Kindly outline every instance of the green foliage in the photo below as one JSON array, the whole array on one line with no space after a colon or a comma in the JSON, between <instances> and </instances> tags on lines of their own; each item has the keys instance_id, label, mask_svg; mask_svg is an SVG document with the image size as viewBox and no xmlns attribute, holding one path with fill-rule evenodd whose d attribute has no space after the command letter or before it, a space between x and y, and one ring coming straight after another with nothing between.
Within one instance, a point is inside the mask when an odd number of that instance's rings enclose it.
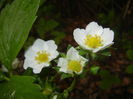
<instances>
[{"instance_id":1,"label":"green foliage","mask_svg":"<svg viewBox=\"0 0 133 99\"><path fill-rule=\"evenodd\" d=\"M39 0L15 0L11 5L7 5L6 8L3 9L0 16L0 60L7 68L11 68L11 64L12 62L15 58L19 52L28 36L28 34L36 18L36 16L35 15L39 6Z\"/></svg>"},{"instance_id":2,"label":"green foliage","mask_svg":"<svg viewBox=\"0 0 133 99\"><path fill-rule=\"evenodd\" d=\"M133 61L133 50L128 50L127 53L128 58Z\"/></svg>"},{"instance_id":3,"label":"green foliage","mask_svg":"<svg viewBox=\"0 0 133 99\"><path fill-rule=\"evenodd\" d=\"M116 76L112 75L109 71L105 70L101 70L100 73L101 78L102 78L100 87L103 89L107 89L111 88L112 85L119 84L120 83L120 79Z\"/></svg>"},{"instance_id":4,"label":"green foliage","mask_svg":"<svg viewBox=\"0 0 133 99\"><path fill-rule=\"evenodd\" d=\"M52 83L47 80L45 82L45 86L43 90L43 94L46 96L48 96L52 94L54 90L54 86L53 88Z\"/></svg>"},{"instance_id":5,"label":"green foliage","mask_svg":"<svg viewBox=\"0 0 133 99\"><path fill-rule=\"evenodd\" d=\"M72 74L62 73L61 76L62 81L64 79L69 78L75 76Z\"/></svg>"},{"instance_id":6,"label":"green foliage","mask_svg":"<svg viewBox=\"0 0 133 99\"><path fill-rule=\"evenodd\" d=\"M60 54L59 53L60 57L66 58L66 54L64 53L59 52L61 53Z\"/></svg>"},{"instance_id":7,"label":"green foliage","mask_svg":"<svg viewBox=\"0 0 133 99\"><path fill-rule=\"evenodd\" d=\"M13 76L8 82L4 82L0 84L0 99L44 99L43 96L44 95L40 92L41 88L37 85L33 83L35 80L35 78L30 76Z\"/></svg>"},{"instance_id":8,"label":"green foliage","mask_svg":"<svg viewBox=\"0 0 133 99\"><path fill-rule=\"evenodd\" d=\"M44 19L45 18L41 18L38 20L38 24L36 26L37 32L41 38L45 38L45 37L47 33L51 33L52 37L53 36L56 43L57 44L59 44L64 37L65 37L65 33L57 31L56 29L59 25L60 24L56 21L52 19L48 20Z\"/></svg>"},{"instance_id":9,"label":"green foliage","mask_svg":"<svg viewBox=\"0 0 133 99\"><path fill-rule=\"evenodd\" d=\"M107 51L102 51L100 54L104 56L111 56L111 52Z\"/></svg>"},{"instance_id":10,"label":"green foliage","mask_svg":"<svg viewBox=\"0 0 133 99\"><path fill-rule=\"evenodd\" d=\"M45 34L46 33L50 32L54 29L60 24L54 20L50 19L52 20L47 20L43 18L41 18L38 20L38 24L36 26L37 32L41 38L44 38Z\"/></svg>"},{"instance_id":11,"label":"green foliage","mask_svg":"<svg viewBox=\"0 0 133 99\"><path fill-rule=\"evenodd\" d=\"M114 11L115 10L110 10L108 14L107 15L103 13L100 13L98 16L98 17L102 24L106 24L112 22L116 17L115 18L116 15Z\"/></svg>"},{"instance_id":12,"label":"green foliage","mask_svg":"<svg viewBox=\"0 0 133 99\"><path fill-rule=\"evenodd\" d=\"M99 66L91 66L90 71L92 74L96 75L98 72L100 68Z\"/></svg>"},{"instance_id":13,"label":"green foliage","mask_svg":"<svg viewBox=\"0 0 133 99\"><path fill-rule=\"evenodd\" d=\"M88 54L89 52L86 50L80 49L79 52L79 54L83 56Z\"/></svg>"},{"instance_id":14,"label":"green foliage","mask_svg":"<svg viewBox=\"0 0 133 99\"><path fill-rule=\"evenodd\" d=\"M129 65L126 69L126 72L132 74L133 72L133 64Z\"/></svg>"},{"instance_id":15,"label":"green foliage","mask_svg":"<svg viewBox=\"0 0 133 99\"><path fill-rule=\"evenodd\" d=\"M1 81L5 80L5 76L1 70L0 71L0 81Z\"/></svg>"},{"instance_id":16,"label":"green foliage","mask_svg":"<svg viewBox=\"0 0 133 99\"><path fill-rule=\"evenodd\" d=\"M64 32L54 31L53 30L52 35L56 38L53 40L57 43L55 44L59 44L64 37L65 37L65 33Z\"/></svg>"}]
</instances>

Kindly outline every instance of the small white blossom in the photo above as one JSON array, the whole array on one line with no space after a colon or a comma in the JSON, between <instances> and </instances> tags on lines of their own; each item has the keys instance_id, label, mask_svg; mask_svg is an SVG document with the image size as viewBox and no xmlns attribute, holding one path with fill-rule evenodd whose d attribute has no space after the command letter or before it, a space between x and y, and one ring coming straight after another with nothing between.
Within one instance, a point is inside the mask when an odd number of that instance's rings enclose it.
<instances>
[{"instance_id":1,"label":"small white blossom","mask_svg":"<svg viewBox=\"0 0 133 99\"><path fill-rule=\"evenodd\" d=\"M53 99L57 99L57 97L59 96L55 95L54 94Z\"/></svg>"},{"instance_id":2,"label":"small white blossom","mask_svg":"<svg viewBox=\"0 0 133 99\"><path fill-rule=\"evenodd\" d=\"M4 72L8 72L8 70L3 64L1 70Z\"/></svg>"},{"instance_id":3,"label":"small white blossom","mask_svg":"<svg viewBox=\"0 0 133 99\"><path fill-rule=\"evenodd\" d=\"M78 74L82 73L83 69L83 68L85 65L85 64L88 60L81 56L80 56L78 51L72 47L68 50L66 57L67 58L59 58L58 65L56 65L60 67L60 71L66 73L70 73L71 75L74 71L77 75Z\"/></svg>"},{"instance_id":4,"label":"small white blossom","mask_svg":"<svg viewBox=\"0 0 133 99\"><path fill-rule=\"evenodd\" d=\"M75 41L83 48L87 50L90 50L95 53L95 52L99 52L97 51L102 50L112 45L114 42L113 43L114 37L114 33L111 29L110 31L110 28L104 28L101 26L99 26L96 22L92 22L88 24L85 29L78 29L80 28L75 29L73 33Z\"/></svg>"},{"instance_id":5,"label":"small white blossom","mask_svg":"<svg viewBox=\"0 0 133 99\"><path fill-rule=\"evenodd\" d=\"M27 69L28 67L33 68L33 72L36 73L40 73L43 67L48 67L50 65L50 61L54 59L58 56L59 53L57 51L57 46L53 40L43 41L45 40L37 39L34 43L26 52L24 56L25 56L24 65L24 69Z\"/></svg>"},{"instance_id":6,"label":"small white blossom","mask_svg":"<svg viewBox=\"0 0 133 99\"><path fill-rule=\"evenodd\" d=\"M19 66L20 62L21 61L17 58L16 57L12 63L12 68L15 69Z\"/></svg>"}]
</instances>

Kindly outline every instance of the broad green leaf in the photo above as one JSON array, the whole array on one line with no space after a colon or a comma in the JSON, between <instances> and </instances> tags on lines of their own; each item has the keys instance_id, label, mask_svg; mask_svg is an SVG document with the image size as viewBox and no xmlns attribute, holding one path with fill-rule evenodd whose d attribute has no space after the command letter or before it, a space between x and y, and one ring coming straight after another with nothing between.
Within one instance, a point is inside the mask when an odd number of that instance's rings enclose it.
<instances>
[{"instance_id":1,"label":"broad green leaf","mask_svg":"<svg viewBox=\"0 0 133 99\"><path fill-rule=\"evenodd\" d=\"M36 18L36 13L39 6L39 0L15 0L11 5L7 5L2 11L0 15L0 60L7 68L11 68L11 64L12 62L15 58L21 49L24 43L28 36L30 30Z\"/></svg>"},{"instance_id":2,"label":"broad green leaf","mask_svg":"<svg viewBox=\"0 0 133 99\"><path fill-rule=\"evenodd\" d=\"M128 50L127 53L128 58L133 61L133 50Z\"/></svg>"},{"instance_id":3,"label":"broad green leaf","mask_svg":"<svg viewBox=\"0 0 133 99\"><path fill-rule=\"evenodd\" d=\"M129 65L126 69L126 72L131 74L132 72L133 74L133 64Z\"/></svg>"},{"instance_id":4,"label":"broad green leaf","mask_svg":"<svg viewBox=\"0 0 133 99\"><path fill-rule=\"evenodd\" d=\"M97 71L101 68L98 66L91 66L90 71L90 72L95 75L99 72Z\"/></svg>"},{"instance_id":5,"label":"broad green leaf","mask_svg":"<svg viewBox=\"0 0 133 99\"><path fill-rule=\"evenodd\" d=\"M41 90L40 86L37 86L39 85L33 83L35 80L35 78L30 76L14 76L7 82L0 83L0 99L44 99L43 96L43 95L40 90Z\"/></svg>"}]
</instances>

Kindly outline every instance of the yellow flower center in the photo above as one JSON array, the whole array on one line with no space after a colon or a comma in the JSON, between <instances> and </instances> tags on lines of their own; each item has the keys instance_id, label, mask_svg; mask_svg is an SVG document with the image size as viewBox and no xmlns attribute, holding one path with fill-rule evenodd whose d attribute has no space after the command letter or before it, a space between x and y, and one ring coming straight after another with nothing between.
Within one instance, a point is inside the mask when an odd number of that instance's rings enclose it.
<instances>
[{"instance_id":1,"label":"yellow flower center","mask_svg":"<svg viewBox=\"0 0 133 99\"><path fill-rule=\"evenodd\" d=\"M102 41L103 41L100 36L96 35L93 36L89 34L89 35L86 36L85 41L85 45L86 45L91 48L97 48L101 46L103 46Z\"/></svg>"},{"instance_id":2,"label":"yellow flower center","mask_svg":"<svg viewBox=\"0 0 133 99\"><path fill-rule=\"evenodd\" d=\"M68 66L68 70L71 70L75 72L80 72L82 69L82 65L81 67L80 61L72 60L70 62L69 60Z\"/></svg>"},{"instance_id":3,"label":"yellow flower center","mask_svg":"<svg viewBox=\"0 0 133 99\"><path fill-rule=\"evenodd\" d=\"M37 56L35 58L36 62L37 60L39 65L40 64L44 62L48 62L49 60L49 58L50 54L45 51L39 51L38 53L37 51Z\"/></svg>"}]
</instances>

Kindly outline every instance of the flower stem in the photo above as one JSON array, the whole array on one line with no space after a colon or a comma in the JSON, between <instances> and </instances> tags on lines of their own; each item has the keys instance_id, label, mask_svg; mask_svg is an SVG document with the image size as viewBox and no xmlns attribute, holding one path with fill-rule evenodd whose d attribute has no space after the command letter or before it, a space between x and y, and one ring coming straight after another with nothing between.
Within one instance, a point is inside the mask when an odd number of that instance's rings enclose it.
<instances>
[{"instance_id":1,"label":"flower stem","mask_svg":"<svg viewBox=\"0 0 133 99\"><path fill-rule=\"evenodd\" d=\"M74 79L69 87L65 90L64 91L70 92L74 89L76 82L76 77L74 77Z\"/></svg>"}]
</instances>

